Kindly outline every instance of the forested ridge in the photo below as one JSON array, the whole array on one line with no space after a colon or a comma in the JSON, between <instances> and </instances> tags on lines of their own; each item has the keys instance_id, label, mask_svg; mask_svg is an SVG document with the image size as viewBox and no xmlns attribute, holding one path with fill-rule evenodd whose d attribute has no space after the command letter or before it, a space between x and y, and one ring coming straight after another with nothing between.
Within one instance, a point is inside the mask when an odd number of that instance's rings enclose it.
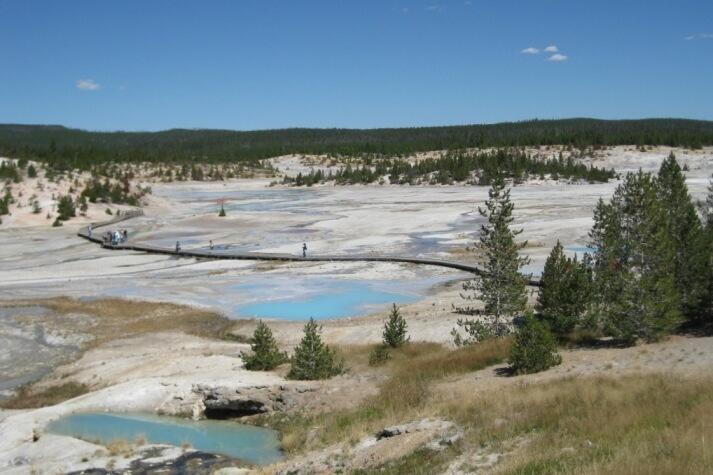
<instances>
[{"instance_id":1,"label":"forested ridge","mask_svg":"<svg viewBox=\"0 0 713 475\"><path fill-rule=\"evenodd\" d=\"M593 119L562 119L456 126L370 129L319 129L297 128L273 130L247 131L192 129L175 129L157 132L95 132L50 125L0 125L0 155L45 161L59 168L86 168L99 162L169 162L192 161L210 162L239 161L256 163L262 159L289 153L349 155L372 153L394 156L429 150L450 150L477 147L507 147L546 145L570 145L576 147L623 145L664 145L694 148L713 144L713 122L681 119L602 120Z\"/></svg>"}]
</instances>

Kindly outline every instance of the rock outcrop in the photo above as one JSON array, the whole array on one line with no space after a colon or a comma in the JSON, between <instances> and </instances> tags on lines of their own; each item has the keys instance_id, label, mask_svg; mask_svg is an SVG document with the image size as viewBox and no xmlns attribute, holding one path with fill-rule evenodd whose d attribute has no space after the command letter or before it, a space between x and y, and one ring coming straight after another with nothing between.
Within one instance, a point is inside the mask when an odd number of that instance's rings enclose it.
<instances>
[{"instance_id":1,"label":"rock outcrop","mask_svg":"<svg viewBox=\"0 0 713 475\"><path fill-rule=\"evenodd\" d=\"M306 384L286 385L242 387L200 385L194 385L192 390L203 407L203 415L208 418L220 419L241 417L272 412L289 410L298 405L302 396L316 389Z\"/></svg>"}]
</instances>

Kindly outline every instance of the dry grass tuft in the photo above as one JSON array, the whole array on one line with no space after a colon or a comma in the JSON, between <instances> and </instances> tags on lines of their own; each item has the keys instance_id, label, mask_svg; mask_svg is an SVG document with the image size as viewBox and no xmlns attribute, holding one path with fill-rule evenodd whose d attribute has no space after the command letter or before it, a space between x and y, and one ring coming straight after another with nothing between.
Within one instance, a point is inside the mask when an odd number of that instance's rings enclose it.
<instances>
[{"instance_id":1,"label":"dry grass tuft","mask_svg":"<svg viewBox=\"0 0 713 475\"><path fill-rule=\"evenodd\" d=\"M627 474L696 474L713 473L713 441L710 436L710 429L713 425L713 378L687 378L658 374L614 377L571 378L528 386L523 390L490 392L444 409L444 413L466 427L469 433L467 450L488 445L495 447L520 438L527 438L528 442L508 456L498 471L502 473L526 474L553 473Z\"/></svg>"},{"instance_id":2,"label":"dry grass tuft","mask_svg":"<svg viewBox=\"0 0 713 475\"><path fill-rule=\"evenodd\" d=\"M25 409L36 408L54 405L89 392L89 387L83 384L74 382L69 382L55 386L51 386L34 392L29 386L23 386L18 389L13 396L0 402L0 407L7 409Z\"/></svg>"},{"instance_id":3,"label":"dry grass tuft","mask_svg":"<svg viewBox=\"0 0 713 475\"><path fill-rule=\"evenodd\" d=\"M510 342L501 340L453 350L432 344L412 344L393 352L393 358L382 367L386 378L377 396L369 398L354 408L319 414L293 415L272 424L282 432L284 448L290 452L304 452L340 442L354 442L386 426L434 416L452 420L464 429L464 439L447 450L438 453L420 449L386 465L362 470L357 473L440 473L451 464L467 473L490 463L489 472L512 474L591 474L595 475L692 474L713 474L713 376L696 377L646 373L610 376L568 377L534 384L526 377L480 391L464 392L453 398L434 388L438 382L452 377L457 385L464 374L501 362L507 357ZM358 366L364 364L369 346L345 349L346 360Z\"/></svg>"},{"instance_id":4,"label":"dry grass tuft","mask_svg":"<svg viewBox=\"0 0 713 475\"><path fill-rule=\"evenodd\" d=\"M432 343L412 343L392 352L393 356L383 367L388 374L387 380L381 384L379 394L369 398L353 409L306 416L298 415L272 421L273 425L281 431L283 449L292 452L318 447L341 441L355 441L388 425L400 423L421 417L433 415L436 407L430 404L430 383L448 376L476 370L501 362L506 358L511 344L508 339L491 341L454 350ZM351 368L354 364L367 365L369 346L349 347L345 352L347 361ZM315 433L314 427L319 428L317 436L309 437L310 432Z\"/></svg>"},{"instance_id":5,"label":"dry grass tuft","mask_svg":"<svg viewBox=\"0 0 713 475\"><path fill-rule=\"evenodd\" d=\"M12 306L37 305L51 309L55 315L49 314L45 316L33 317L33 321L40 319L54 320L58 315L66 320L75 317L78 330L92 334L95 338L94 344L98 344L118 338L142 334L166 331L179 331L198 336L213 338L222 338L228 334L233 325L232 321L215 312L182 305L167 303L138 301L114 298L100 299L88 301L64 297L16 302L12 302ZM87 325L87 316L91 317L91 324ZM64 323L71 325L71 320Z\"/></svg>"},{"instance_id":6,"label":"dry grass tuft","mask_svg":"<svg viewBox=\"0 0 713 475\"><path fill-rule=\"evenodd\" d=\"M119 456L125 456L131 454L134 448L132 444L128 441L124 439L115 439L106 444L106 446L110 456L114 457Z\"/></svg>"}]
</instances>

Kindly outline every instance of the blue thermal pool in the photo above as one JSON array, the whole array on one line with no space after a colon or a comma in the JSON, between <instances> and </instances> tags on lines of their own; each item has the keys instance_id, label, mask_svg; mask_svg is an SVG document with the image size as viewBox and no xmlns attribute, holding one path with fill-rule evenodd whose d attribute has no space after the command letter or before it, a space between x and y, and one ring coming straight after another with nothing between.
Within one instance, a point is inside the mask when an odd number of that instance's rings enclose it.
<instances>
[{"instance_id":1,"label":"blue thermal pool","mask_svg":"<svg viewBox=\"0 0 713 475\"><path fill-rule=\"evenodd\" d=\"M89 441L105 444L117 439L132 441L143 437L149 443L179 446L186 443L196 450L233 457L253 464L266 464L279 460L282 456L277 432L268 429L226 421L192 421L175 418L145 414L103 413L79 413L63 417L50 423L47 429L51 432L70 436Z\"/></svg>"},{"instance_id":2,"label":"blue thermal pool","mask_svg":"<svg viewBox=\"0 0 713 475\"><path fill-rule=\"evenodd\" d=\"M595 249L591 247L583 246L566 246L565 250L573 252L580 254L588 253L590 255L595 253L596 249Z\"/></svg>"},{"instance_id":3,"label":"blue thermal pool","mask_svg":"<svg viewBox=\"0 0 713 475\"><path fill-rule=\"evenodd\" d=\"M344 279L304 279L300 281L299 276L283 282L276 280L259 284L252 283L234 286L233 291L250 293L253 301L237 306L234 312L240 317L275 318L290 320L341 318L362 315L375 311L386 310L391 303L401 304L410 303L422 298L429 285L422 282L409 284L408 291L403 283L379 281L360 281Z\"/></svg>"}]
</instances>

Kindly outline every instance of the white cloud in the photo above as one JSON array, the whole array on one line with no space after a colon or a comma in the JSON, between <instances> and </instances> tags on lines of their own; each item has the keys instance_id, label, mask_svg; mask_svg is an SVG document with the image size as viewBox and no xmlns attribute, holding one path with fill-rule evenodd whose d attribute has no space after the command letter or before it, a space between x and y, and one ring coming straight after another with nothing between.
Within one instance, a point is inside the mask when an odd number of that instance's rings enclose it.
<instances>
[{"instance_id":1,"label":"white cloud","mask_svg":"<svg viewBox=\"0 0 713 475\"><path fill-rule=\"evenodd\" d=\"M530 47L529 47L522 50L521 51L522 54L539 54L540 50L538 48Z\"/></svg>"},{"instance_id":2,"label":"white cloud","mask_svg":"<svg viewBox=\"0 0 713 475\"><path fill-rule=\"evenodd\" d=\"M443 11L445 7L442 5L437 4L435 5L431 5L426 7L427 12L428 11L437 12Z\"/></svg>"},{"instance_id":3,"label":"white cloud","mask_svg":"<svg viewBox=\"0 0 713 475\"><path fill-rule=\"evenodd\" d=\"M85 79L80 79L76 81L76 87L81 90L93 91L100 89L100 85L90 78Z\"/></svg>"},{"instance_id":4,"label":"white cloud","mask_svg":"<svg viewBox=\"0 0 713 475\"><path fill-rule=\"evenodd\" d=\"M544 50L545 52L550 53L558 53L559 51L558 47L555 45L548 45Z\"/></svg>"},{"instance_id":5,"label":"white cloud","mask_svg":"<svg viewBox=\"0 0 713 475\"><path fill-rule=\"evenodd\" d=\"M705 32L707 33L699 33L686 36L684 39L685 40L689 41L699 39L697 40L709 39L713 39L713 33Z\"/></svg>"},{"instance_id":6,"label":"white cloud","mask_svg":"<svg viewBox=\"0 0 713 475\"><path fill-rule=\"evenodd\" d=\"M568 60L568 56L561 54L557 53L552 55L548 58L548 61L557 62L563 62Z\"/></svg>"},{"instance_id":7,"label":"white cloud","mask_svg":"<svg viewBox=\"0 0 713 475\"><path fill-rule=\"evenodd\" d=\"M409 12L409 8L406 7L402 7L400 11L405 14Z\"/></svg>"}]
</instances>

